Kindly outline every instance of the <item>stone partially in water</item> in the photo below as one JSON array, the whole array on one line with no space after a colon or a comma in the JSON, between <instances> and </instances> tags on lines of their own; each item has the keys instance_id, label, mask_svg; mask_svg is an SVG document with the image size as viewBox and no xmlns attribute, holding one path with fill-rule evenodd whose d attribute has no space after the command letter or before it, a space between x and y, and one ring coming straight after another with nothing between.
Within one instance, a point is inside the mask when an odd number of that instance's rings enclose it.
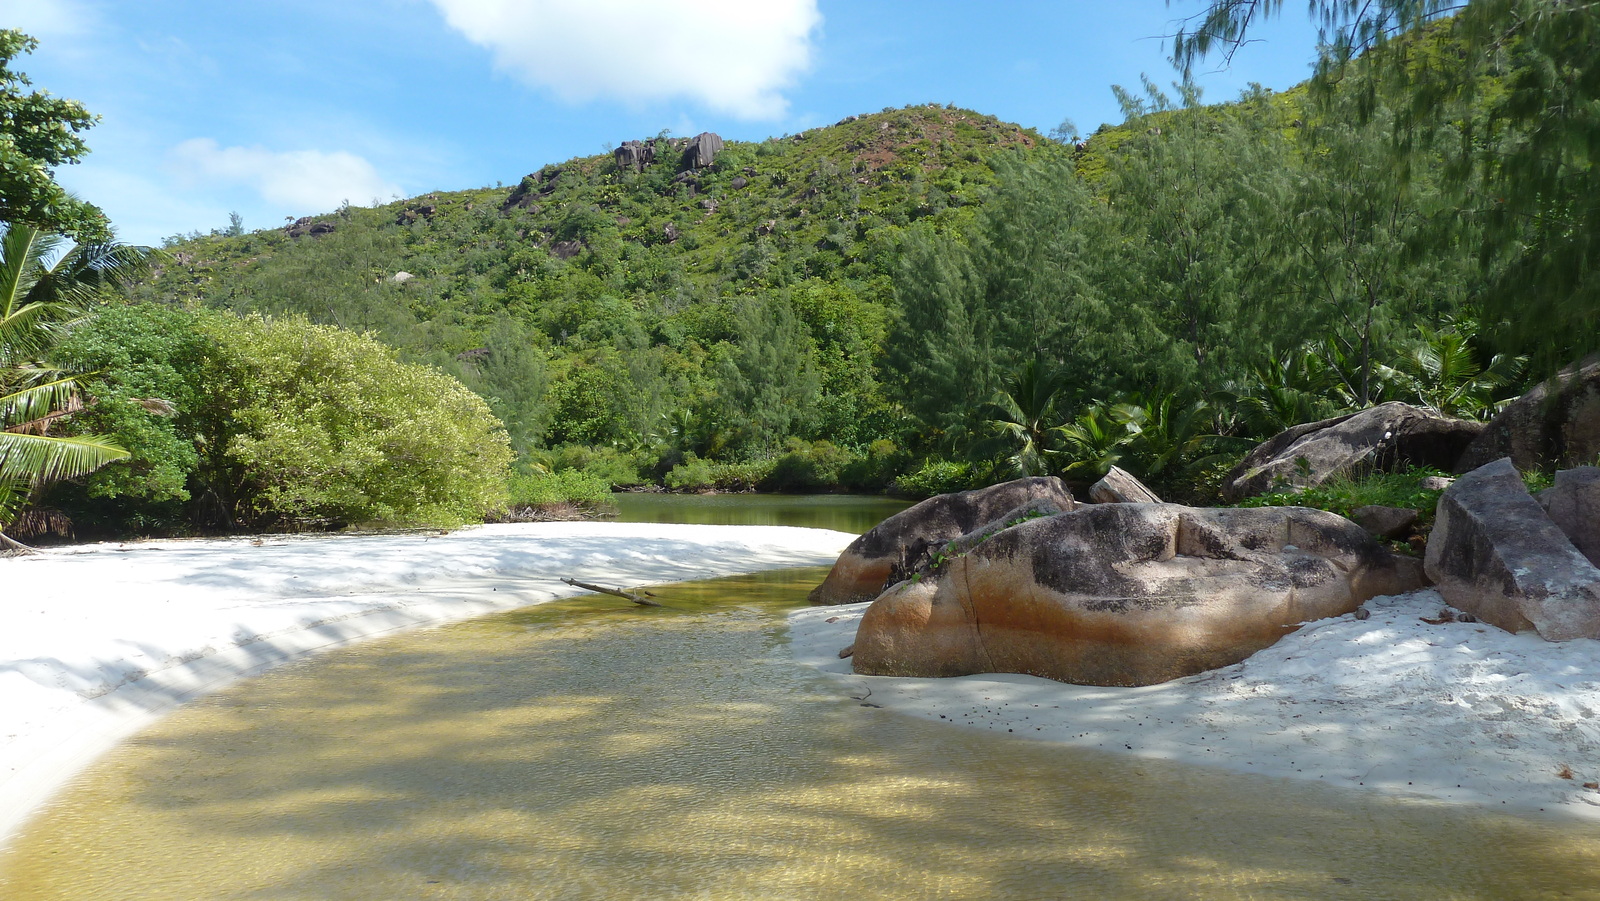
<instances>
[{"instance_id":1,"label":"stone partially in water","mask_svg":"<svg viewBox=\"0 0 1600 901\"><path fill-rule=\"evenodd\" d=\"M1303 508L1205 509L1166 504L1090 506L1009 528L944 565L937 574L889 588L865 611L854 646L854 672L871 675L956 676L982 672L1024 673L1080 684L1116 686L1149 685L1239 662L1311 620L1351 613L1371 597L1414 590L1424 584L1419 561L1393 555L1359 526L1335 514Z\"/></svg>"},{"instance_id":2,"label":"stone partially in water","mask_svg":"<svg viewBox=\"0 0 1600 901\"><path fill-rule=\"evenodd\" d=\"M937 496L923 501L886 519L846 547L826 579L810 595L811 603L821 605L842 604L873 600L889 585L912 573L936 548L992 525L1002 528L1008 520L1074 509L1075 501L1063 483L1056 477L1036 477L1015 480L981 489Z\"/></svg>"}]
</instances>

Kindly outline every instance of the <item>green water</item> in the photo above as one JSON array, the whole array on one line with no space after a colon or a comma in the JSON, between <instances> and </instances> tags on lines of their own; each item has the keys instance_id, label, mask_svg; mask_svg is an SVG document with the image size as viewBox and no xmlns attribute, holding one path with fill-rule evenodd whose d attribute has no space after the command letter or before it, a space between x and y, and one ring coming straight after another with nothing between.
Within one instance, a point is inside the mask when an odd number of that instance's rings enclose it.
<instances>
[{"instance_id":1,"label":"green water","mask_svg":"<svg viewBox=\"0 0 1600 901\"><path fill-rule=\"evenodd\" d=\"M863 533L887 517L909 506L909 502L881 497L842 495L793 495L747 494L694 495L653 493L618 493L613 496L622 522L681 523L725 525L776 525L831 529L844 532Z\"/></svg>"},{"instance_id":2,"label":"green water","mask_svg":"<svg viewBox=\"0 0 1600 901\"><path fill-rule=\"evenodd\" d=\"M945 727L857 704L841 683L798 669L787 660L780 616L822 578L823 570L795 570L660 588L667 609L639 609L613 598L576 599L367 644L287 667L185 708L103 759L29 828L0 865L0 897L10 901L522 899L1497 899L1600 898L1600 829L1586 824L1526 820L1468 810L1407 804L1311 785L1106 755Z\"/></svg>"}]
</instances>

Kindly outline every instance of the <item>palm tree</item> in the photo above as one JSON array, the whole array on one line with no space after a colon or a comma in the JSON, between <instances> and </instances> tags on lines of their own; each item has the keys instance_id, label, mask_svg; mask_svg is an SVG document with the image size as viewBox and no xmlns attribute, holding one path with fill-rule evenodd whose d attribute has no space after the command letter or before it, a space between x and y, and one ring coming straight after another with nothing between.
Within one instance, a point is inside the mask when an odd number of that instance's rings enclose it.
<instances>
[{"instance_id":1,"label":"palm tree","mask_svg":"<svg viewBox=\"0 0 1600 901\"><path fill-rule=\"evenodd\" d=\"M1033 476L1047 474L1051 469L1050 457L1054 455L1051 423L1057 421L1056 406L1064 385L1058 374L1050 371L1048 365L1038 360L1029 360L1012 378L1008 378L995 400L983 408L987 426L1001 437L1008 452L1006 461L1018 476Z\"/></svg>"},{"instance_id":2,"label":"palm tree","mask_svg":"<svg viewBox=\"0 0 1600 901\"><path fill-rule=\"evenodd\" d=\"M80 244L51 262L63 240L27 226L12 224L0 236L0 547L24 548L4 533L24 504L46 483L81 476L129 454L107 438L91 435L65 437L49 435L52 424L83 407L80 376L49 365L49 352L72 325L85 317L110 288L147 269L153 255L149 248L110 244Z\"/></svg>"},{"instance_id":3,"label":"palm tree","mask_svg":"<svg viewBox=\"0 0 1600 901\"><path fill-rule=\"evenodd\" d=\"M1098 479L1121 460L1129 443L1139 434L1131 425L1138 412L1131 406L1123 403L1101 402L1087 407L1072 420L1052 430L1061 438L1063 458L1071 461L1063 469L1063 475L1090 481Z\"/></svg>"},{"instance_id":4,"label":"palm tree","mask_svg":"<svg viewBox=\"0 0 1600 901\"><path fill-rule=\"evenodd\" d=\"M1518 380L1527 361L1526 357L1497 354L1489 357L1487 365L1480 363L1483 355L1473 346L1478 330L1476 321L1465 317L1436 330L1419 323L1417 338L1405 344L1394 367L1380 366L1380 372L1404 393L1405 398L1447 415L1480 419L1490 418L1513 399L1495 397Z\"/></svg>"}]
</instances>

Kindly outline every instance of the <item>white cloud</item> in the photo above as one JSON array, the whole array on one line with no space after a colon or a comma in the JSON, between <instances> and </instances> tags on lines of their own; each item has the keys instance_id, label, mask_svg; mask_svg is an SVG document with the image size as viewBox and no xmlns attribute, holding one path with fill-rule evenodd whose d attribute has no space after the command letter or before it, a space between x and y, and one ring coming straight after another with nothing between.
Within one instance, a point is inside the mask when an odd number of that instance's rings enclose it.
<instances>
[{"instance_id":1,"label":"white cloud","mask_svg":"<svg viewBox=\"0 0 1600 901\"><path fill-rule=\"evenodd\" d=\"M782 94L811 63L811 35L823 21L814 0L702 0L687 5L657 0L431 0L449 24L473 42L492 50L497 66L537 86L546 87L570 102L610 96L635 103L687 96L717 111L749 119L782 117L788 106Z\"/></svg>"},{"instance_id":2,"label":"white cloud","mask_svg":"<svg viewBox=\"0 0 1600 901\"><path fill-rule=\"evenodd\" d=\"M305 212L328 211L347 200L358 205L404 193L400 187L383 179L372 164L362 157L343 151L327 152L308 150L276 152L260 147L222 147L212 138L195 138L173 147L171 158L182 178L191 182L235 183L249 186L269 203Z\"/></svg>"},{"instance_id":3,"label":"white cloud","mask_svg":"<svg viewBox=\"0 0 1600 901\"><path fill-rule=\"evenodd\" d=\"M82 36L98 21L93 11L77 0L0 0L0 27L18 29L34 37L44 39Z\"/></svg>"}]
</instances>

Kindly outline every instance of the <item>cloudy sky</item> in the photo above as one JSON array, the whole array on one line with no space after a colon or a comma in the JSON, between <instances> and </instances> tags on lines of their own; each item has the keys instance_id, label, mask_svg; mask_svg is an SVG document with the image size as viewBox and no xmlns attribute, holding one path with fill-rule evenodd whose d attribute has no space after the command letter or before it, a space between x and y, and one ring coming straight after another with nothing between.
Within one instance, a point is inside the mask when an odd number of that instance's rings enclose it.
<instances>
[{"instance_id":1,"label":"cloudy sky","mask_svg":"<svg viewBox=\"0 0 1600 901\"><path fill-rule=\"evenodd\" d=\"M180 0L0 0L0 27L20 28L41 40L38 51L14 62L40 89L81 101L102 119L86 136L92 152L81 164L60 169L58 180L108 211L123 241L154 244L166 235L224 227L235 210L249 229L276 227L290 218L428 192L514 182L544 164L602 152L627 139L714 131L730 139L757 140L831 123L846 116L914 103L952 103L1048 132L1069 118L1084 132L1121 119L1110 85L1137 87L1143 74L1166 86L1173 77L1163 36L1202 5L1196 0L943 0ZM1251 81L1282 90L1306 78L1315 48L1314 29L1293 8L1225 67L1201 76L1208 101L1231 99Z\"/></svg>"}]
</instances>

